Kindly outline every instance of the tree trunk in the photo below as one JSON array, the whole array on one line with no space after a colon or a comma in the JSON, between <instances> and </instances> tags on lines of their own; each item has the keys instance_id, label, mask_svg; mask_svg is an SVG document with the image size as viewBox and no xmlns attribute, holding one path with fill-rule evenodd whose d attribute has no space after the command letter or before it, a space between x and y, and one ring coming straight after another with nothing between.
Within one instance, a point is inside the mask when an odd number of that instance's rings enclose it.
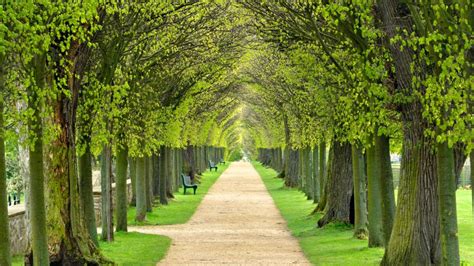
<instances>
[{"instance_id":1,"label":"tree trunk","mask_svg":"<svg viewBox=\"0 0 474 266\"><path fill-rule=\"evenodd\" d=\"M287 162L287 170L285 173L285 185L289 187L296 187L298 186L298 182L299 156L298 150L294 150L290 148L288 148L289 152L289 158Z\"/></svg>"},{"instance_id":2,"label":"tree trunk","mask_svg":"<svg viewBox=\"0 0 474 266\"><path fill-rule=\"evenodd\" d=\"M196 170L194 160L195 162L194 153L194 147L190 145L189 144L183 152L183 172L191 177L191 180L194 180L195 174L196 174Z\"/></svg>"},{"instance_id":3,"label":"tree trunk","mask_svg":"<svg viewBox=\"0 0 474 266\"><path fill-rule=\"evenodd\" d=\"M135 220L139 222L143 222L146 218L146 168L145 157L140 157L136 158L137 165L136 163L137 170L136 175L136 213Z\"/></svg>"},{"instance_id":4,"label":"tree trunk","mask_svg":"<svg viewBox=\"0 0 474 266\"><path fill-rule=\"evenodd\" d=\"M324 195L325 182L326 176L326 170L327 172L326 165L326 144L323 140L320 144L319 155L319 168L320 188L320 194L323 195Z\"/></svg>"},{"instance_id":5,"label":"tree trunk","mask_svg":"<svg viewBox=\"0 0 474 266\"><path fill-rule=\"evenodd\" d=\"M327 201L325 209L325 214L318 222L318 226L321 227L329 223L335 222L350 223L351 221L351 199L353 195L353 177L352 170L351 145L347 142L341 143L335 140L330 151L333 153L333 160L329 174L327 178Z\"/></svg>"},{"instance_id":6,"label":"tree trunk","mask_svg":"<svg viewBox=\"0 0 474 266\"><path fill-rule=\"evenodd\" d=\"M367 169L368 191L368 213L369 247L380 247L384 245L382 214L382 199L380 171L380 164L381 166L380 158L377 157L376 150L374 146L372 146L367 149Z\"/></svg>"},{"instance_id":7,"label":"tree trunk","mask_svg":"<svg viewBox=\"0 0 474 266\"><path fill-rule=\"evenodd\" d=\"M102 229L101 240L109 242L113 241L113 223L112 188L112 153L110 145L106 145L103 149L101 159L101 227Z\"/></svg>"},{"instance_id":8,"label":"tree trunk","mask_svg":"<svg viewBox=\"0 0 474 266\"><path fill-rule=\"evenodd\" d=\"M313 202L317 204L320 200L320 185L319 166L319 155L318 146L314 146L313 151L312 157L313 173Z\"/></svg>"},{"instance_id":9,"label":"tree trunk","mask_svg":"<svg viewBox=\"0 0 474 266\"><path fill-rule=\"evenodd\" d=\"M130 206L136 206L136 176L137 166L137 162L136 158L129 158L130 172L130 176L132 188L132 196L130 204Z\"/></svg>"},{"instance_id":10,"label":"tree trunk","mask_svg":"<svg viewBox=\"0 0 474 266\"><path fill-rule=\"evenodd\" d=\"M128 152L127 148L119 145L117 147L116 172L115 200L116 218L116 232L122 231L127 232L127 206L128 208L127 199L127 179L128 157Z\"/></svg>"},{"instance_id":11,"label":"tree trunk","mask_svg":"<svg viewBox=\"0 0 474 266\"><path fill-rule=\"evenodd\" d=\"M441 263L440 236L440 225L437 202L438 198L437 186L436 159L432 141L425 136L425 130L429 126L422 116L423 108L419 100L415 98L408 102L400 105L403 128L403 148L397 210L389 244L386 249L382 263L384 265L425 265ZM410 16L407 4L396 0L377 0L377 9L378 15L382 20L381 30L385 32L388 38L393 38L401 33L403 39L413 32L412 28L414 24ZM414 91L411 71L413 64L420 66L420 62L413 62L414 52L408 47L401 48L400 42L390 42L389 46L392 56L395 69L396 92L400 93L409 97L423 93L423 87L417 87L418 91Z\"/></svg>"},{"instance_id":12,"label":"tree trunk","mask_svg":"<svg viewBox=\"0 0 474 266\"><path fill-rule=\"evenodd\" d=\"M95 216L95 212L93 195L92 172L92 157L89 144L85 142L86 148L84 153L79 158L80 192L84 214L85 225L89 233L90 237L96 246L99 245L97 233L97 228Z\"/></svg>"},{"instance_id":13,"label":"tree trunk","mask_svg":"<svg viewBox=\"0 0 474 266\"><path fill-rule=\"evenodd\" d=\"M160 148L160 177L159 181L160 189L159 193L160 197L160 203L163 205L167 205L168 203L166 192L167 180L167 169L166 171L167 163L167 158L166 149L163 145Z\"/></svg>"},{"instance_id":14,"label":"tree trunk","mask_svg":"<svg viewBox=\"0 0 474 266\"><path fill-rule=\"evenodd\" d=\"M363 154L360 148L359 149L356 145L352 145L352 159L354 190L354 208L355 220L354 228L355 226L354 237L361 239L366 239L368 235L367 224L368 223L367 216L367 209L366 186L365 163Z\"/></svg>"},{"instance_id":15,"label":"tree trunk","mask_svg":"<svg viewBox=\"0 0 474 266\"><path fill-rule=\"evenodd\" d=\"M145 191L146 207L146 211L148 212L152 212L152 204L150 198L151 198L150 191L150 187L149 189L150 183L150 170L149 172L150 166L150 156L145 156Z\"/></svg>"},{"instance_id":16,"label":"tree trunk","mask_svg":"<svg viewBox=\"0 0 474 266\"><path fill-rule=\"evenodd\" d=\"M26 264L45 265L49 265L48 239L46 221L46 212L45 201L43 153L43 130L41 114L42 110L41 105L41 101L36 88L29 89L28 106L33 112L33 116L28 119L28 129L34 133L34 140L30 147L29 158L30 156L30 177L31 223L32 235L31 244L33 257L30 262L31 256L27 259ZM34 73L36 85L38 89L44 89L45 85L45 74L46 60L45 56L37 56L34 60Z\"/></svg>"},{"instance_id":17,"label":"tree trunk","mask_svg":"<svg viewBox=\"0 0 474 266\"><path fill-rule=\"evenodd\" d=\"M305 148L304 152L305 152L305 166L306 186L306 191L307 199L309 200L313 200L313 181L312 172L311 153L311 148Z\"/></svg>"},{"instance_id":18,"label":"tree trunk","mask_svg":"<svg viewBox=\"0 0 474 266\"><path fill-rule=\"evenodd\" d=\"M147 157L147 170L146 168L147 174L147 182L146 186L147 192L146 190L147 200L147 212L153 212L153 205L154 201L153 190L153 155L151 155Z\"/></svg>"},{"instance_id":19,"label":"tree trunk","mask_svg":"<svg viewBox=\"0 0 474 266\"><path fill-rule=\"evenodd\" d=\"M459 142L455 144L453 148L454 152L454 168L456 179L455 181L458 188L461 186L461 174L465 163L468 156L466 153L466 144L461 142Z\"/></svg>"},{"instance_id":20,"label":"tree trunk","mask_svg":"<svg viewBox=\"0 0 474 266\"><path fill-rule=\"evenodd\" d=\"M325 210L327 203L327 196L328 188L327 190L328 182L326 182L326 180L329 175L333 163L334 155L332 151L332 146L330 149L327 165L325 159L326 155L325 148L325 144L322 144L320 150L320 170L319 168L320 174L320 180L323 184L320 183L321 187L322 185L321 192L321 197L319 202L317 206L313 212L321 212ZM323 170L321 169L324 168Z\"/></svg>"},{"instance_id":21,"label":"tree trunk","mask_svg":"<svg viewBox=\"0 0 474 266\"><path fill-rule=\"evenodd\" d=\"M11 265L10 241L9 236L9 229L8 206L7 198L6 179L5 149L4 128L4 124L3 113L4 107L3 92L2 94L4 82L3 77L2 68L0 65L0 265L4 265L8 266Z\"/></svg>"},{"instance_id":22,"label":"tree trunk","mask_svg":"<svg viewBox=\"0 0 474 266\"><path fill-rule=\"evenodd\" d=\"M389 242L393 226L393 222L395 215L395 201L393 181L393 174L391 165L390 150L390 144L388 136L383 135L381 136L375 136L375 156L379 161L380 173L379 178L380 178L382 217L382 226L384 241L384 246L387 246Z\"/></svg>"},{"instance_id":23,"label":"tree trunk","mask_svg":"<svg viewBox=\"0 0 474 266\"><path fill-rule=\"evenodd\" d=\"M442 260L442 265L460 265L458 235L456 201L456 178L454 168L454 154L453 149L449 148L447 142L437 144L437 165L439 205L439 210L441 230Z\"/></svg>"}]
</instances>

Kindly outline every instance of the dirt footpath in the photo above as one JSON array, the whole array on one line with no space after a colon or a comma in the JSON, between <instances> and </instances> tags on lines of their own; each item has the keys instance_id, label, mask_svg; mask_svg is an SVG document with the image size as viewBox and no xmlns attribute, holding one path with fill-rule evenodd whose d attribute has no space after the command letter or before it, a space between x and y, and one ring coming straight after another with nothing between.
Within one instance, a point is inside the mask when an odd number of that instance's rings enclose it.
<instances>
[{"instance_id":1,"label":"dirt footpath","mask_svg":"<svg viewBox=\"0 0 474 266\"><path fill-rule=\"evenodd\" d=\"M169 251L165 258L158 265L197 265L206 264L218 265L222 264L247 265L309 265L300 248L297 241L289 232L284 221L255 169L247 162L235 162L227 169L211 188L194 215L188 223L182 225L138 227L131 230L140 232L170 236L173 241Z\"/></svg>"}]
</instances>

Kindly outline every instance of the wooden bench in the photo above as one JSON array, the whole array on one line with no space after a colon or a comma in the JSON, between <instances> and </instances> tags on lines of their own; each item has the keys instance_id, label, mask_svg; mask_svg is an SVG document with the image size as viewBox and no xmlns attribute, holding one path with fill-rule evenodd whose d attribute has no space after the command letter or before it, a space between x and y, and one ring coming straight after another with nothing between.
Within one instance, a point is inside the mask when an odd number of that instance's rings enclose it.
<instances>
[{"instance_id":1,"label":"wooden bench","mask_svg":"<svg viewBox=\"0 0 474 266\"><path fill-rule=\"evenodd\" d=\"M193 188L194 192L195 195L198 185L196 184L192 184L190 176L189 176L182 174L181 173L182 182L184 190L184 194L186 194L186 189L189 188Z\"/></svg>"},{"instance_id":2,"label":"wooden bench","mask_svg":"<svg viewBox=\"0 0 474 266\"><path fill-rule=\"evenodd\" d=\"M213 168L214 169L215 169L216 172L218 169L217 165L213 162L214 161L209 160L209 168L211 172Z\"/></svg>"}]
</instances>

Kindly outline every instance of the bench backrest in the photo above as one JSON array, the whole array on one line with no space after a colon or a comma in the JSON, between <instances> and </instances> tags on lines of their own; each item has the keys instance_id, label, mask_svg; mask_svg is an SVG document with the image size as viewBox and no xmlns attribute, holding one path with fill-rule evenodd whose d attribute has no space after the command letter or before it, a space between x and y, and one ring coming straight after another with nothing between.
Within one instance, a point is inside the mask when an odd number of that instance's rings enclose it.
<instances>
[{"instance_id":1,"label":"bench backrest","mask_svg":"<svg viewBox=\"0 0 474 266\"><path fill-rule=\"evenodd\" d=\"M211 167L215 167L215 163L209 160L209 166Z\"/></svg>"},{"instance_id":2,"label":"bench backrest","mask_svg":"<svg viewBox=\"0 0 474 266\"><path fill-rule=\"evenodd\" d=\"M192 184L190 176L189 176L182 174L181 175L183 182L183 184L187 186L192 186Z\"/></svg>"}]
</instances>

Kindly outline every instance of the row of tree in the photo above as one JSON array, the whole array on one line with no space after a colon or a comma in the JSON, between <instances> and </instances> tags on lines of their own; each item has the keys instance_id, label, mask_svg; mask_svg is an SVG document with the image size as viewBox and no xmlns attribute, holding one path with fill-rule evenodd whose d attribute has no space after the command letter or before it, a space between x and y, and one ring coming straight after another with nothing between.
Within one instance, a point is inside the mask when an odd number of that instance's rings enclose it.
<instances>
[{"instance_id":1,"label":"row of tree","mask_svg":"<svg viewBox=\"0 0 474 266\"><path fill-rule=\"evenodd\" d=\"M259 151L259 160L278 170L288 186L299 187L318 203L317 210L325 212L318 222L319 227L331 222L355 222L355 236L364 237L367 233L370 247L381 246L386 247L382 265L400 265L459 264L459 252L457 235L456 198L457 180L466 159L473 149L473 74L474 53L472 3L461 1L444 2L436 1L411 3L390 0L366 1L340 1L333 3L326 1L263 1L241 0L242 7L252 12L252 22L262 44L259 51L249 53L247 59L250 63L241 69L241 74L253 96L246 99L254 114L245 121ZM397 206L395 206L390 150L402 153ZM329 149L326 166L326 145Z\"/></svg>"},{"instance_id":2,"label":"row of tree","mask_svg":"<svg viewBox=\"0 0 474 266\"><path fill-rule=\"evenodd\" d=\"M228 78L229 71L241 55L246 41L244 22L238 19L238 10L227 1L180 1L176 2L152 1L133 2L88 0L75 3L59 1L5 2L0 5L0 238L0 265L10 265L8 222L5 188L5 143L13 143L27 150L28 171L26 195L29 245L25 263L32 265L65 264L101 264L110 262L99 252L92 194L92 160L100 157L102 202L102 239L113 241L113 205L112 182L116 182L116 230L126 230L126 181L128 173L132 178L137 222L146 219L146 212L151 210L156 196L164 205L179 186L180 172L194 176L205 169L209 161L224 158L223 148L210 147L236 147L234 128L229 124L235 109L235 101L228 94L233 82Z\"/></svg>"}]
</instances>

